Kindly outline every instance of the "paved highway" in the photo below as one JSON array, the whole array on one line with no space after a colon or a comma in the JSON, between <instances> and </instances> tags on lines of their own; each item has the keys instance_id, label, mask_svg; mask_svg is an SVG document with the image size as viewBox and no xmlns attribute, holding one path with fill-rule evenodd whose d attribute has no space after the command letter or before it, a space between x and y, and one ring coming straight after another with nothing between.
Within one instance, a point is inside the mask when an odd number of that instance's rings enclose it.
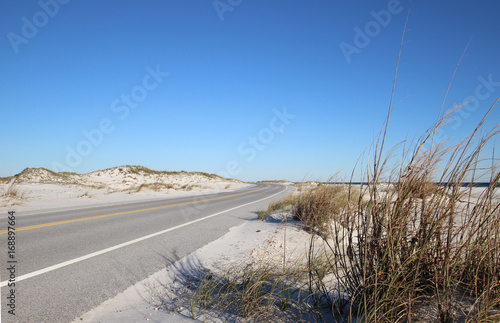
<instances>
[{"instance_id":1,"label":"paved highway","mask_svg":"<svg viewBox=\"0 0 500 323\"><path fill-rule=\"evenodd\" d=\"M104 206L30 214L15 213L15 252L10 264L8 256L9 239L7 214L0 215L0 267L2 322L69 322L108 299L123 291L128 287L171 264L177 260L225 234L231 228L257 216L255 212L266 207L269 202L286 194L290 189L283 185L269 184L257 184L245 189L215 194ZM15 286L8 287L11 271L15 279ZM15 304L15 316L8 313L10 303ZM13 300L10 289L14 289Z\"/></svg>"}]
</instances>

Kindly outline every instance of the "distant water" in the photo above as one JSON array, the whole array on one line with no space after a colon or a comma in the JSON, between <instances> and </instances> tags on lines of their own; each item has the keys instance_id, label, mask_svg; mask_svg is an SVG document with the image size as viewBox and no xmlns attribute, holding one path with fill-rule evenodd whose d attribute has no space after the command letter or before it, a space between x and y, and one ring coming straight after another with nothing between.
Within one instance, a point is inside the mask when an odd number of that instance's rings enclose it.
<instances>
[{"instance_id":1,"label":"distant water","mask_svg":"<svg viewBox=\"0 0 500 323\"><path fill-rule=\"evenodd\" d=\"M474 187L487 187L491 184L488 182L475 182L473 183L469 182L466 182L462 183L461 187L467 187L471 185ZM346 182L321 182L324 184L349 184ZM368 182L353 182L351 184L355 185L359 185L363 184L367 186ZM440 184L444 186L448 184L449 183L442 183ZM498 186L496 187L500 187L500 183L496 185ZM438 186L438 183L434 183L437 184Z\"/></svg>"}]
</instances>

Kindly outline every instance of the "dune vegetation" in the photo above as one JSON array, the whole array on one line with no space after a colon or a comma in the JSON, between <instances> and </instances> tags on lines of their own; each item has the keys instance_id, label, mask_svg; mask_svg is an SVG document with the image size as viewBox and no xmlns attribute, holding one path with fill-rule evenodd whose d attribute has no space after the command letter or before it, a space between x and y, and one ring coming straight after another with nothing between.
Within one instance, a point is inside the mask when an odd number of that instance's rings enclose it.
<instances>
[{"instance_id":1,"label":"dune vegetation","mask_svg":"<svg viewBox=\"0 0 500 323\"><path fill-rule=\"evenodd\" d=\"M257 215L264 221L269 215L280 211L285 213L284 221L294 219L300 221L302 228L311 234L308 249L300 263L292 262L279 267L270 263L254 263L221 276L210 273L201 276L191 296L193 309L217 309L230 312L249 321L261 321L416 322L500 322L500 198L497 191L500 175L494 152L494 140L500 128L485 129L484 122L498 101L491 106L472 133L457 143L438 142L436 134L462 106L455 107L442 114L418 139L387 149L389 122L393 107L392 101L380 132L369 149L369 161L354 167L361 176L361 184L353 184L351 179L344 180L344 184L319 184L274 203ZM486 187L478 188L471 184L480 181L490 183Z\"/></svg>"}]
</instances>

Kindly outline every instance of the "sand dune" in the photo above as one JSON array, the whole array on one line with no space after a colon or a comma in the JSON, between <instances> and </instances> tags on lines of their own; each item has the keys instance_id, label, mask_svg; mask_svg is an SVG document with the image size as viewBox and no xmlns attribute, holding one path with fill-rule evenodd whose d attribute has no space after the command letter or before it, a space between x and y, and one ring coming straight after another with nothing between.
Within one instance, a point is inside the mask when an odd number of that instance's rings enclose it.
<instances>
[{"instance_id":1,"label":"sand dune","mask_svg":"<svg viewBox=\"0 0 500 323\"><path fill-rule=\"evenodd\" d=\"M9 210L33 210L62 207L101 204L117 203L125 201L155 199L190 194L214 193L221 191L239 188L250 185L237 180L223 178L217 175L200 172L184 172L155 171L142 166L131 166L127 165L92 172L85 174L62 172L57 173L44 168L27 168L17 175L0 179L0 209Z\"/></svg>"}]
</instances>

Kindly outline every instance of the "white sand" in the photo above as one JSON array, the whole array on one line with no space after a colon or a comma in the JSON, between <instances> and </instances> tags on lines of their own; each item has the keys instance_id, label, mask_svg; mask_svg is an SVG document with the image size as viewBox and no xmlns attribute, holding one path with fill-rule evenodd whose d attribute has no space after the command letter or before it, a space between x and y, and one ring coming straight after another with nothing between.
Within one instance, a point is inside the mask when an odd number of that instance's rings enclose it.
<instances>
[{"instance_id":1,"label":"white sand","mask_svg":"<svg viewBox=\"0 0 500 323\"><path fill-rule=\"evenodd\" d=\"M300 229L300 224L296 221L290 220L285 224L281 221L284 213L271 216L270 221L249 221L240 226L233 228L223 237L205 246L165 269L130 287L122 293L109 300L78 318L73 322L142 322L146 321L157 322L173 322L192 321L188 300L183 294L188 293L186 277L193 275L202 267L216 273L223 268L235 268L231 265L242 267L244 264L259 263L263 260L272 262L277 266L282 266L284 252L288 263L303 261L310 243L311 235ZM208 312L204 313L197 310L195 314L198 321L219 322L236 319L225 313L224 319L219 319L216 312ZM472 192L475 198L483 192L484 188L474 188ZM320 239L315 241L318 250L322 248Z\"/></svg>"},{"instance_id":2,"label":"white sand","mask_svg":"<svg viewBox=\"0 0 500 323\"><path fill-rule=\"evenodd\" d=\"M261 261L262 259L274 261L279 267L283 260L283 251L286 250L287 258L293 261L305 254L310 238L309 234L300 229L298 221L289 221L285 227L277 214L268 221L249 221L237 227L232 228L226 235L188 255L169 267L130 287L122 293L103 303L96 308L75 319L74 323L79 322L142 322L146 321L159 322L166 322L193 321L185 299L181 298L182 291L186 288L184 278L188 275L192 275L201 267L216 271L234 264L241 264ZM202 321L217 322L221 321L211 316L205 316L198 312L197 319ZM286 231L286 244L283 238Z\"/></svg>"},{"instance_id":3,"label":"white sand","mask_svg":"<svg viewBox=\"0 0 500 323\"><path fill-rule=\"evenodd\" d=\"M281 221L283 214L271 217L270 221L250 221L232 229L223 237L201 248L165 269L130 287L122 293L108 300L80 317L76 318L74 322L109 322L113 323L134 322L170 322L193 321L188 307L187 300L181 296L186 289L185 277L194 274L201 268L216 271L235 264L258 262L263 259L274 261L277 266L282 266L284 251L289 262L299 260L305 255L310 242L310 235L299 228L297 221L288 221L286 227ZM99 181L107 188L91 188L79 185L30 184L19 184L19 190L24 190L31 198L21 207L30 208L41 208L56 205L80 205L100 203L110 203L133 199L149 199L211 191L238 188L249 184L226 180L214 179L210 180L201 175L191 176L187 174L178 174L170 178L170 182L179 185L193 184L198 185L188 192L171 189L156 191L147 189L131 193L126 189L140 183L153 183L161 178L150 179L145 175L133 179L134 174L123 174L117 169L104 171L99 175L95 174L89 177L93 184ZM206 316L197 311L197 320L213 322L222 322L211 313ZM472 192L474 201L485 189L475 187ZM121 189L126 191L112 192Z\"/></svg>"},{"instance_id":4,"label":"white sand","mask_svg":"<svg viewBox=\"0 0 500 323\"><path fill-rule=\"evenodd\" d=\"M251 185L236 180L226 179L213 175L201 173L174 172L156 172L140 166L121 166L86 174L64 173L54 173L42 168L26 169L16 178L0 184L0 212L4 212L14 210L18 212L45 210L55 208L80 207L136 201L141 201L200 194L214 193L242 188ZM16 194L7 194L14 190Z\"/></svg>"}]
</instances>

